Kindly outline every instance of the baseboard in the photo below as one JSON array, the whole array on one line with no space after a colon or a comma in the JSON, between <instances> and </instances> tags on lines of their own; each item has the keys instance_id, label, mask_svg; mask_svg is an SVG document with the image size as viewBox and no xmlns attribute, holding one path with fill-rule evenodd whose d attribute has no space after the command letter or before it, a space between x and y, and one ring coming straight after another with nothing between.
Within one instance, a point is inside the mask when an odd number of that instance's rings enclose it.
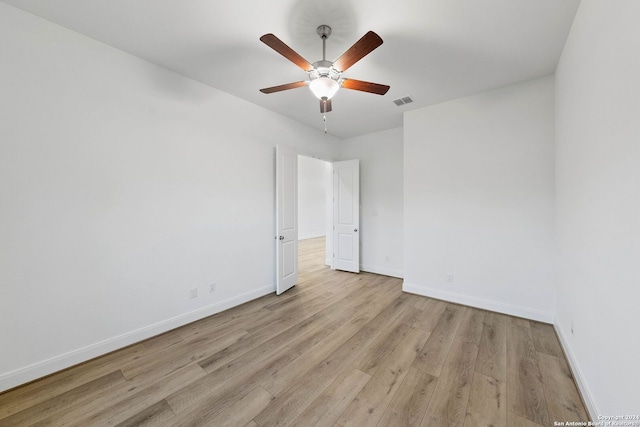
<instances>
[{"instance_id":1,"label":"baseboard","mask_svg":"<svg viewBox=\"0 0 640 427\"><path fill-rule=\"evenodd\" d=\"M0 392L10 389L53 373L92 359L127 346L144 340L244 303L271 293L275 291L275 286L271 285L253 291L242 294L154 324L81 348L54 357L16 370L0 374Z\"/></svg>"},{"instance_id":2,"label":"baseboard","mask_svg":"<svg viewBox=\"0 0 640 427\"><path fill-rule=\"evenodd\" d=\"M456 303L483 309L528 319L553 324L554 322L554 317L553 313L538 310L516 305L509 304L466 295L459 294L411 284L404 281L402 289L406 292Z\"/></svg>"},{"instance_id":3,"label":"baseboard","mask_svg":"<svg viewBox=\"0 0 640 427\"><path fill-rule=\"evenodd\" d=\"M597 417L600 413L597 409L595 402L593 399L580 368L563 331L557 324L554 324L554 328L559 339L567 360L568 360L572 373L581 394L581 396L589 414L591 421L599 421Z\"/></svg>"},{"instance_id":4,"label":"baseboard","mask_svg":"<svg viewBox=\"0 0 640 427\"><path fill-rule=\"evenodd\" d=\"M403 270L398 270L370 265L363 264L359 267L363 271L382 275L394 277L399 278L403 278Z\"/></svg>"},{"instance_id":5,"label":"baseboard","mask_svg":"<svg viewBox=\"0 0 640 427\"><path fill-rule=\"evenodd\" d=\"M318 234L298 236L298 240L302 240L313 239L318 238L325 237L325 233L321 233L319 234Z\"/></svg>"}]
</instances>

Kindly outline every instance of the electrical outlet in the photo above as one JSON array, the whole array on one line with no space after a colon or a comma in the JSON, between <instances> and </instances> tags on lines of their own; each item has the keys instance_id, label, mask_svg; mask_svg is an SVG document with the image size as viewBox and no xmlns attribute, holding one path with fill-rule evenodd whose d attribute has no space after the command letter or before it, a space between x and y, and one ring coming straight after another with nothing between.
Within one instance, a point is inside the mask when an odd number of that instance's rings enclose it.
<instances>
[{"instance_id":1,"label":"electrical outlet","mask_svg":"<svg viewBox=\"0 0 640 427\"><path fill-rule=\"evenodd\" d=\"M210 293L214 293L216 289L216 283L211 283L209 286L209 291Z\"/></svg>"},{"instance_id":2,"label":"electrical outlet","mask_svg":"<svg viewBox=\"0 0 640 427\"><path fill-rule=\"evenodd\" d=\"M198 289L196 288L191 288L190 291L190 298L192 299L197 298L198 294Z\"/></svg>"},{"instance_id":3,"label":"electrical outlet","mask_svg":"<svg viewBox=\"0 0 640 427\"><path fill-rule=\"evenodd\" d=\"M447 282L452 283L454 280L454 274L452 273L448 273L447 276Z\"/></svg>"}]
</instances>

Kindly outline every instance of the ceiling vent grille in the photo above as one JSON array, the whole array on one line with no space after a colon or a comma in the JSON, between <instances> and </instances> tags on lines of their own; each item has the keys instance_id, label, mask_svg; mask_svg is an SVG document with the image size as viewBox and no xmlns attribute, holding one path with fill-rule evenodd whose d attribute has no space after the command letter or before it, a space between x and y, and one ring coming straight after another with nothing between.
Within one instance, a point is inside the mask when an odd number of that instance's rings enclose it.
<instances>
[{"instance_id":1,"label":"ceiling vent grille","mask_svg":"<svg viewBox=\"0 0 640 427\"><path fill-rule=\"evenodd\" d=\"M413 102L413 99L409 96L403 96L405 97L398 98L393 100L393 101L397 106L401 106Z\"/></svg>"}]
</instances>

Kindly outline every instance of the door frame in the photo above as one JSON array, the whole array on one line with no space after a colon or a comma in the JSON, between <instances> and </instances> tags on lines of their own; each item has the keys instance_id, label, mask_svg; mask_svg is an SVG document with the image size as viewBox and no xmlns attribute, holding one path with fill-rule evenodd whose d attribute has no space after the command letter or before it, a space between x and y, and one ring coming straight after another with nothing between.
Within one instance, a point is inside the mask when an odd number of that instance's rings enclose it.
<instances>
[{"instance_id":1,"label":"door frame","mask_svg":"<svg viewBox=\"0 0 640 427\"><path fill-rule=\"evenodd\" d=\"M304 156L324 161L329 163L332 165L331 178L329 182L324 182L327 189L332 196L326 200L333 200L333 182L334 178L333 169L333 164L339 160L328 159L309 152L301 151L297 149L286 146L282 146L298 155ZM333 254L334 246L333 237L333 233L331 233L331 237L327 236L325 243L325 258L327 253ZM330 229L333 230L334 211L333 204L330 208L325 210L331 213L327 219L331 225ZM274 215L275 219L274 224L274 235L277 234L277 224L278 218L274 208ZM335 264L334 257L330 256L330 268L335 271ZM274 200L277 200L277 194L278 188L276 183L275 187ZM277 259L276 262L276 281L278 276L277 267ZM296 272L298 269L298 261L296 256ZM298 210L296 207L296 223L297 221ZM296 173L296 181L298 178L297 170ZM276 252L278 249L276 241ZM296 189L298 184L297 182L296 182ZM277 235L276 240L279 238ZM275 149L277 155L277 149ZM277 175L277 170L275 172Z\"/></svg>"}]
</instances>

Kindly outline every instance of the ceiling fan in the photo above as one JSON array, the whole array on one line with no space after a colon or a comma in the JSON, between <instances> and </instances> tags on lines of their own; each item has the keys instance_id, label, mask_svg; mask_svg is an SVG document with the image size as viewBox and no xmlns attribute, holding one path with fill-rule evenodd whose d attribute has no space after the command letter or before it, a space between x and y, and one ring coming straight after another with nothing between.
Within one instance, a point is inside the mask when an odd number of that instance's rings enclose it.
<instances>
[{"instance_id":1,"label":"ceiling fan","mask_svg":"<svg viewBox=\"0 0 640 427\"><path fill-rule=\"evenodd\" d=\"M308 73L309 80L296 82L260 89L261 92L267 94L307 86L320 101L320 113L326 113L332 111L331 100L340 87L348 89L383 95L389 90L390 86L342 77L342 73L382 44L383 40L374 31L369 31L334 62L326 61L326 41L332 30L328 25L320 25L316 30L322 40L323 46L323 60L310 63L273 34L266 34L259 38L264 43Z\"/></svg>"}]
</instances>

